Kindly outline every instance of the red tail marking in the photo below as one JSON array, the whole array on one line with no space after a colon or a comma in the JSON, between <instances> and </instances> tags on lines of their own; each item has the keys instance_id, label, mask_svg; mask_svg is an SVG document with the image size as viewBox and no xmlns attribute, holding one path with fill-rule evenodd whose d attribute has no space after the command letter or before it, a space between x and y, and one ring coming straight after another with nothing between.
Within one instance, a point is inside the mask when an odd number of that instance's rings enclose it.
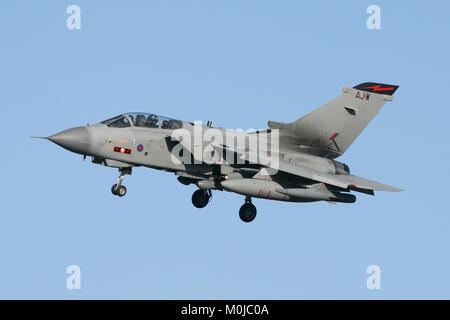
<instances>
[{"instance_id":1,"label":"red tail marking","mask_svg":"<svg viewBox=\"0 0 450 320\"><path fill-rule=\"evenodd\" d=\"M362 89L374 89L372 90L376 92L381 91L390 91L394 90L394 87L386 87L382 88L381 85L375 85L377 86L365 87Z\"/></svg>"}]
</instances>

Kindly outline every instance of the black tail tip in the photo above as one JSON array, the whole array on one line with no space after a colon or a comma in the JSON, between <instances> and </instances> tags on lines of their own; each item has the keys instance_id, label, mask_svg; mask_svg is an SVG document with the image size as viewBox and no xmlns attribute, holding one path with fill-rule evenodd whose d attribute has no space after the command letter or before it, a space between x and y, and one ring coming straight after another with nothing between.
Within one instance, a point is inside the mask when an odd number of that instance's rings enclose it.
<instances>
[{"instance_id":1,"label":"black tail tip","mask_svg":"<svg viewBox=\"0 0 450 320\"><path fill-rule=\"evenodd\" d=\"M396 85L385 84L370 82L365 82L367 83L362 83L352 88L359 90L376 93L380 94L393 95L395 91L400 87Z\"/></svg>"}]
</instances>

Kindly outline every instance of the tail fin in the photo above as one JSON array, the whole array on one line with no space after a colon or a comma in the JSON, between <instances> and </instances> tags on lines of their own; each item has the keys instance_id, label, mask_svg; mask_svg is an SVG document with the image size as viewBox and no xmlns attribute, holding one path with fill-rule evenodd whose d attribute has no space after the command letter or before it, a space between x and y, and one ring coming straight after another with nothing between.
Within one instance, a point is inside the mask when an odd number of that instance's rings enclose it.
<instances>
[{"instance_id":1,"label":"tail fin","mask_svg":"<svg viewBox=\"0 0 450 320\"><path fill-rule=\"evenodd\" d=\"M287 124L282 124L273 122L269 122L270 128L278 128L282 131L287 131L289 136L294 135L299 143L301 151L331 158L335 158L343 154L378 112L387 101L392 101L392 96L399 86L368 82L357 85L352 88L348 88L344 87L343 94L294 122Z\"/></svg>"}]
</instances>

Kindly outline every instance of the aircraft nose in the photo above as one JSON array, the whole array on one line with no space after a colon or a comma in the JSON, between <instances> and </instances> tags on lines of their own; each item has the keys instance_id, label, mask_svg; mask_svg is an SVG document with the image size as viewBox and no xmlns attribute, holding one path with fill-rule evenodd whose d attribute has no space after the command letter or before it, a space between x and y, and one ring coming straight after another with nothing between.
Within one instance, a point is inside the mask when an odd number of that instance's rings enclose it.
<instances>
[{"instance_id":1,"label":"aircraft nose","mask_svg":"<svg viewBox=\"0 0 450 320\"><path fill-rule=\"evenodd\" d=\"M70 151L81 154L85 155L89 152L90 142L90 137L88 129L85 127L75 127L58 133L48 137L48 141L49 140L62 147Z\"/></svg>"}]
</instances>

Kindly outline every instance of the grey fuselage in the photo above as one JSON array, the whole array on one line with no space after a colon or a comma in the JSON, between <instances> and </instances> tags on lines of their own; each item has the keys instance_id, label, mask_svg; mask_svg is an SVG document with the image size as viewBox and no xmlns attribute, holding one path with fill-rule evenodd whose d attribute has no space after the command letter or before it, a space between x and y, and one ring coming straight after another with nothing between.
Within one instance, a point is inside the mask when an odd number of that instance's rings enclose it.
<instances>
[{"instance_id":1,"label":"grey fuselage","mask_svg":"<svg viewBox=\"0 0 450 320\"><path fill-rule=\"evenodd\" d=\"M308 189L306 186L318 183L301 177L280 172L270 175L261 175L262 166L245 162L237 163L198 163L192 162L186 163L173 161L173 147L179 143L171 138L175 129L162 127L159 123L157 127L137 127L130 120L130 125L126 127L111 127L103 123L82 127L73 128L49 137L50 140L71 151L87 156L91 156L94 163L121 169L141 166L175 173L182 184L194 184L205 190L211 189L231 191L250 197L263 198L274 200L297 202L325 201L354 202L354 196L347 195L343 196L339 192L316 187ZM337 173L343 165L336 161L316 156L288 150L282 150L273 155L288 161L292 161L325 173ZM192 123L179 121L180 127L192 132L194 127ZM225 135L226 130L221 128L214 128ZM202 147L211 142L202 140ZM211 127L202 126L205 131Z\"/></svg>"}]
</instances>

